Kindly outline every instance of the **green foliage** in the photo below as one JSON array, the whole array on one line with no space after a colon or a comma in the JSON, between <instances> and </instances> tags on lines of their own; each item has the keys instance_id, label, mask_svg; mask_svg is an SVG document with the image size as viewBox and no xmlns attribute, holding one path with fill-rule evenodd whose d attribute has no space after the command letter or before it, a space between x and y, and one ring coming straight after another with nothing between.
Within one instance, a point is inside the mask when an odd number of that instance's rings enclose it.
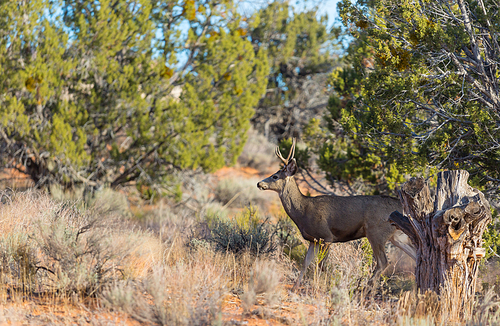
<instances>
[{"instance_id":1,"label":"green foliage","mask_svg":"<svg viewBox=\"0 0 500 326\"><path fill-rule=\"evenodd\" d=\"M136 189L137 189L142 199L146 200L152 203L156 202L160 197L160 195L158 191L153 187L149 185L142 182L138 182L136 185Z\"/></svg>"},{"instance_id":2,"label":"green foliage","mask_svg":"<svg viewBox=\"0 0 500 326\"><path fill-rule=\"evenodd\" d=\"M489 224L487 228L482 237L484 242L483 246L486 250L485 260L486 260L493 256L500 256L500 232L499 234L500 227L500 223L498 213L496 210L492 212L492 216L493 222Z\"/></svg>"},{"instance_id":3,"label":"green foliage","mask_svg":"<svg viewBox=\"0 0 500 326\"><path fill-rule=\"evenodd\" d=\"M340 66L333 70L329 82L333 91L329 102L328 113L323 121L310 121L306 142L319 156L319 166L333 179L347 183L361 182L366 185L365 193L390 193L406 174L430 176L438 169L464 169L470 172L472 185L481 189L497 190L500 178L498 142L500 135L496 125L500 119L496 92L499 82L496 63L489 67L485 63L495 61L500 52L496 39L499 32L497 21L498 4L488 1L481 3L466 0L464 7L444 1L426 1L417 3L405 1L379 0L375 1L339 2L339 13L350 41ZM472 20L472 27L468 28L467 20ZM489 71L483 75L478 71ZM444 17L439 12L447 12ZM484 44L494 44L489 48Z\"/></svg>"},{"instance_id":4,"label":"green foliage","mask_svg":"<svg viewBox=\"0 0 500 326\"><path fill-rule=\"evenodd\" d=\"M377 144L380 138L373 139L368 137L360 137L359 130L359 121L348 113L353 112L355 99L359 96L361 84L364 75L360 68L364 64L362 58L369 55L364 42L355 40L348 49L346 54L342 59L342 65L334 69L329 78L329 83L335 92L330 96L327 108L327 113L323 120L311 119L304 129L304 141L308 146L318 157L317 163L319 168L326 173L328 180L332 183L344 183L350 186L356 183L358 191L375 194L392 194L396 186L403 181L403 172L390 156L387 150Z\"/></svg>"},{"instance_id":5,"label":"green foliage","mask_svg":"<svg viewBox=\"0 0 500 326\"><path fill-rule=\"evenodd\" d=\"M175 185L175 187L173 195L174 199L176 203L180 203L182 200L183 194L182 187L180 183L179 183Z\"/></svg>"},{"instance_id":6,"label":"green foliage","mask_svg":"<svg viewBox=\"0 0 500 326\"><path fill-rule=\"evenodd\" d=\"M430 174L436 169L464 169L470 171L472 186L498 188L500 178L498 140L500 136L497 124L500 118L494 89L498 89L497 62L490 67L483 64L500 55L500 49L494 40L499 32L497 15L491 13L498 11L498 4L490 1L480 2L467 1L464 7L444 1L426 1L417 3L405 1L380 0L371 2L360 1L355 3L344 1L339 4L340 17L353 40L344 58L344 65L333 72L330 81L334 90L325 127L329 132L324 149L319 150L321 167L338 179L361 178L377 190L391 189L402 180L404 174ZM472 20L472 28L467 25L467 20ZM483 75L478 71L490 71ZM447 12L443 17L439 12ZM495 44L488 48L491 41Z\"/></svg>"},{"instance_id":7,"label":"green foliage","mask_svg":"<svg viewBox=\"0 0 500 326\"><path fill-rule=\"evenodd\" d=\"M247 210L233 220L220 220L216 221L214 226L211 231L210 241L215 244L216 250L223 251L230 251L234 253L239 253L247 251L257 255L271 253L276 250L276 245L274 242L274 233L270 225L267 220L261 221L255 209L249 206Z\"/></svg>"},{"instance_id":8,"label":"green foliage","mask_svg":"<svg viewBox=\"0 0 500 326\"><path fill-rule=\"evenodd\" d=\"M241 153L254 109L265 90L269 71L266 49L255 49L246 35L246 24L241 18L232 2L195 1L181 2L170 0L155 4L145 0L95 1L53 1L37 0L22 3L4 2L0 5L0 77L1 97L0 133L3 149L1 158L19 168L21 163L39 186L55 182L70 186L82 182L92 186L108 184L114 187L135 180L150 184L163 182L172 169L203 169L208 172L234 162ZM187 33L181 33L182 26L189 26Z\"/></svg>"},{"instance_id":9,"label":"green foliage","mask_svg":"<svg viewBox=\"0 0 500 326\"><path fill-rule=\"evenodd\" d=\"M361 249L363 252L363 269L365 274L367 275L371 273L372 267L374 262L373 259L374 258L373 254L373 250L369 242L366 238L364 238L360 240L361 244Z\"/></svg>"}]
</instances>

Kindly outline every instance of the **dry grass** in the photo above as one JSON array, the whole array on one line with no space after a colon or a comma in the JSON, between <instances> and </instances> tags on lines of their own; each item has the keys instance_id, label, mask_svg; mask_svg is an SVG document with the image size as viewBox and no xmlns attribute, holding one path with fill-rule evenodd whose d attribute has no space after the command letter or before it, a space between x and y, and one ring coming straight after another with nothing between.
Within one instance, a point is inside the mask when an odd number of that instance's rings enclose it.
<instances>
[{"instance_id":1,"label":"dry grass","mask_svg":"<svg viewBox=\"0 0 500 326\"><path fill-rule=\"evenodd\" d=\"M279 283L280 276L275 261L270 262L257 260L254 265L250 274L250 278L245 292L240 296L242 301L242 306L245 312L250 312L256 302L257 296L263 294L265 295L265 303L270 306L275 306L276 302L278 301L277 290Z\"/></svg>"},{"instance_id":2,"label":"dry grass","mask_svg":"<svg viewBox=\"0 0 500 326\"><path fill-rule=\"evenodd\" d=\"M205 237L210 230L209 216L204 209L196 212L181 205L162 201L155 209L137 217L132 217L121 196L110 193L86 204L79 201L56 200L43 193L30 191L23 193L4 193L0 210L0 323L59 324L127 324L140 323L164 325L235 325L264 323L284 325L496 325L500 323L498 298L492 290L479 295L472 316L456 316L452 310L453 293L442 300L432 293L417 294L411 285L413 279L406 274L389 275L378 289L367 288L367 282L373 267L366 241L334 244L323 267L314 262L297 293L291 293L290 288L298 275L303 245L294 254L285 248L284 242L274 240L277 250L268 254L217 250ZM296 232L291 229L286 231L290 238L288 243L300 243ZM218 206L212 204L213 214L217 214ZM251 229L253 223L243 226Z\"/></svg>"}]
</instances>

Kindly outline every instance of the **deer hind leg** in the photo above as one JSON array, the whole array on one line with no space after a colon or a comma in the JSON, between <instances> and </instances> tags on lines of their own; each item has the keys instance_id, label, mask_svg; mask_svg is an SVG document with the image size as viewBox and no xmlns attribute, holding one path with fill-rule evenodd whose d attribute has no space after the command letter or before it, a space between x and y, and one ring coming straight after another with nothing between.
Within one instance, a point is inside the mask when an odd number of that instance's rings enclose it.
<instances>
[{"instance_id":1,"label":"deer hind leg","mask_svg":"<svg viewBox=\"0 0 500 326\"><path fill-rule=\"evenodd\" d=\"M292 289L292 293L293 292L297 289L300 284L305 273L310 264L314 259L319 251L320 245L319 243L315 242L310 242L308 250L304 261L302 270Z\"/></svg>"},{"instance_id":2,"label":"deer hind leg","mask_svg":"<svg viewBox=\"0 0 500 326\"><path fill-rule=\"evenodd\" d=\"M376 262L376 267L371 278L370 279L369 284L372 285L377 282L382 272L384 271L388 264L388 260L385 251L385 244L387 239L374 238L367 235L367 237L371 245Z\"/></svg>"}]
</instances>

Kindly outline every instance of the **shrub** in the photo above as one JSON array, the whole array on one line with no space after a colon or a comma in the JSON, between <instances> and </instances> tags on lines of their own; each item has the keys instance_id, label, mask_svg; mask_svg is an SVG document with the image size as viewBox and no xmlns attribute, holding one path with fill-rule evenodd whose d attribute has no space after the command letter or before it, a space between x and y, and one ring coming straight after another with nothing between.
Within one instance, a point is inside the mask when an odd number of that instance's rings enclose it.
<instances>
[{"instance_id":1,"label":"shrub","mask_svg":"<svg viewBox=\"0 0 500 326\"><path fill-rule=\"evenodd\" d=\"M295 261L301 264L305 256L307 249L307 247L303 245L302 237L297 227L293 222L288 216L281 216L276 224L276 235L280 246L285 254Z\"/></svg>"},{"instance_id":2,"label":"shrub","mask_svg":"<svg viewBox=\"0 0 500 326\"><path fill-rule=\"evenodd\" d=\"M39 261L36 244L30 236L33 229L34 221L38 219L38 212L51 208L53 203L46 196L36 192L28 191L24 193L2 191L0 193L1 199L0 212L0 287L5 291L10 291L15 294L18 291L22 291L23 295L32 291L38 285L42 283L37 265Z\"/></svg>"},{"instance_id":3,"label":"shrub","mask_svg":"<svg viewBox=\"0 0 500 326\"><path fill-rule=\"evenodd\" d=\"M116 310L120 310L129 314L133 314L138 305L139 300L137 298L141 295L137 289L132 282L125 281L127 282L114 282L106 286L102 293L102 301L105 306L112 309Z\"/></svg>"},{"instance_id":4,"label":"shrub","mask_svg":"<svg viewBox=\"0 0 500 326\"><path fill-rule=\"evenodd\" d=\"M492 221L486 230L483 234L483 239L484 243L483 247L486 248L486 254L485 258L488 259L491 257L500 257L500 232L499 234L500 226L500 221L498 213L495 209L492 212Z\"/></svg>"},{"instance_id":5,"label":"shrub","mask_svg":"<svg viewBox=\"0 0 500 326\"><path fill-rule=\"evenodd\" d=\"M152 322L159 325L187 325L191 326L216 324L220 317L223 284L220 278L220 267L203 261L203 257L198 257L198 261L178 262L174 266L155 267L152 272L141 288L141 293L147 293L152 302L145 304L143 297L135 303L135 318L144 322Z\"/></svg>"},{"instance_id":6,"label":"shrub","mask_svg":"<svg viewBox=\"0 0 500 326\"><path fill-rule=\"evenodd\" d=\"M239 253L247 250L255 254L265 254L274 252L276 249L276 244L274 240L275 232L267 220L261 221L257 215L256 209L249 206L245 212L234 220L217 220L211 231L210 241L215 244L216 249L222 251L230 251L234 253Z\"/></svg>"},{"instance_id":7,"label":"shrub","mask_svg":"<svg viewBox=\"0 0 500 326\"><path fill-rule=\"evenodd\" d=\"M123 236L118 223L118 216L108 207L97 206L87 210L80 210L72 203L63 203L52 210L45 219L38 222L38 226L35 230L33 236L42 254L42 258L39 267L46 272L49 287L61 293L72 293L81 294L86 296L93 295L102 291L104 285L120 277L120 263L133 249L135 242L130 233Z\"/></svg>"},{"instance_id":8,"label":"shrub","mask_svg":"<svg viewBox=\"0 0 500 326\"><path fill-rule=\"evenodd\" d=\"M148 278L141 282L117 282L107 285L101 296L104 305L110 309L126 312L142 323L162 325L215 325L220 318L222 292L224 285L216 273L220 272L220 266L209 264L198 258L198 261L178 262L172 266L154 266Z\"/></svg>"}]
</instances>

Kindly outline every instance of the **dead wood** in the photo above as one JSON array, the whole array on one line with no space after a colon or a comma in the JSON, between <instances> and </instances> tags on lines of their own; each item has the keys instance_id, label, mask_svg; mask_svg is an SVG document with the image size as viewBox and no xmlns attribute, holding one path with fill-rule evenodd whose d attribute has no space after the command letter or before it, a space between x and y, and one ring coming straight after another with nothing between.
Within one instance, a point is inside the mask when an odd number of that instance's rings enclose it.
<instances>
[{"instance_id":1,"label":"dead wood","mask_svg":"<svg viewBox=\"0 0 500 326\"><path fill-rule=\"evenodd\" d=\"M416 272L415 271L417 287L423 292L430 290L439 294L446 291L453 294L453 305L457 306L461 314L470 310L474 295L479 263L485 252L483 245L482 235L491 220L491 214L489 204L481 192L467 184L469 175L467 171L446 171L439 173L435 195L433 199L428 185L423 178L413 178L404 184L399 192L400 199L403 205L403 213L399 212L392 213L389 219L396 227L409 236L417 249Z\"/></svg>"}]
</instances>

